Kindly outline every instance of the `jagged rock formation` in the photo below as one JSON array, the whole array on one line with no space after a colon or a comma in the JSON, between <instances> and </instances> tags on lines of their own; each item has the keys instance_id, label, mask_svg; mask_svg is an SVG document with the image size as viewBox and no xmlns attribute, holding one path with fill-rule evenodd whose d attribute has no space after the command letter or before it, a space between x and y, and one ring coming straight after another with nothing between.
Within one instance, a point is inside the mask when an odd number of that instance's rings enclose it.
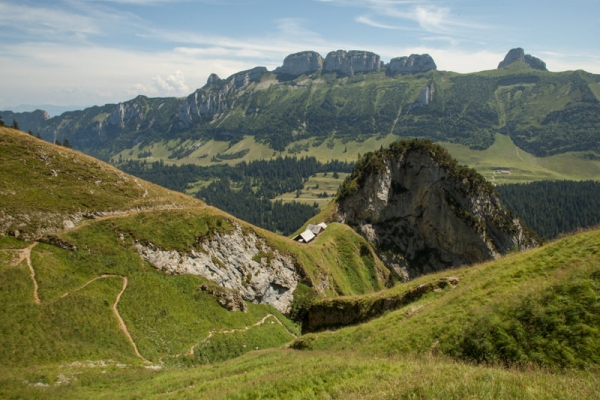
<instances>
[{"instance_id":1,"label":"jagged rock formation","mask_svg":"<svg viewBox=\"0 0 600 400\"><path fill-rule=\"evenodd\" d=\"M381 69L381 65L380 56L374 53L365 51L349 51L339 50L328 53L323 65L323 72L337 72L343 75L352 76L357 73L364 73L378 71Z\"/></svg>"},{"instance_id":2,"label":"jagged rock formation","mask_svg":"<svg viewBox=\"0 0 600 400\"><path fill-rule=\"evenodd\" d=\"M199 89L187 97L185 101L181 104L177 113L177 126L180 128L187 128L192 125L194 119L203 115L215 115L223 113L230 109L227 99L232 92L239 90L251 83L259 80L264 74L268 72L265 67L255 67L253 69L237 73L229 77L224 85L222 80L215 74L211 74L208 79L205 88Z\"/></svg>"},{"instance_id":3,"label":"jagged rock formation","mask_svg":"<svg viewBox=\"0 0 600 400\"><path fill-rule=\"evenodd\" d=\"M436 69L437 67L432 57L428 54L419 55L413 54L408 57L399 57L392 59L387 67L386 73L389 75L405 74L409 74L426 72L433 69Z\"/></svg>"},{"instance_id":4,"label":"jagged rock formation","mask_svg":"<svg viewBox=\"0 0 600 400\"><path fill-rule=\"evenodd\" d=\"M444 148L427 142L414 140L410 142L405 141L393 143L390 148L363 156L350 177L343 183L338 196L338 209L339 221L349 225L375 245L383 262L402 278L409 279L426 273L497 258L508 250L528 248L535 245L535 240L526 233L520 221L503 208L493 186L474 170L458 165Z\"/></svg>"},{"instance_id":5,"label":"jagged rock formation","mask_svg":"<svg viewBox=\"0 0 600 400\"><path fill-rule=\"evenodd\" d=\"M244 299L259 304L270 304L283 313L289 312L293 297L293 293L300 279L295 267L293 259L272 248L261 238L253 232L243 232L241 226L236 224L234 231L230 233L215 232L213 236L201 242L202 251L192 250L184 255L174 251L161 250L152 244L144 245L137 243L136 247L141 257L158 269L170 274L189 274L198 275L210 280L225 288L239 291Z\"/></svg>"},{"instance_id":6,"label":"jagged rock formation","mask_svg":"<svg viewBox=\"0 0 600 400\"><path fill-rule=\"evenodd\" d=\"M115 108L111 114L107 117L106 121L109 125L116 126L122 128L128 123L132 121L140 121L143 117L140 106L136 103L130 104L119 103Z\"/></svg>"},{"instance_id":7,"label":"jagged rock formation","mask_svg":"<svg viewBox=\"0 0 600 400\"><path fill-rule=\"evenodd\" d=\"M547 71L546 64L540 59L532 56L528 54L525 54L524 49L520 48L516 48L510 50L505 57L503 61L498 64L498 69L505 67L515 62L519 61L525 64L528 68L532 69L537 70Z\"/></svg>"},{"instance_id":8,"label":"jagged rock formation","mask_svg":"<svg viewBox=\"0 0 600 400\"><path fill-rule=\"evenodd\" d=\"M282 66L275 69L274 72L277 74L293 76L308 75L317 71L323 67L323 58L319 53L312 51L304 51L289 55L285 58Z\"/></svg>"}]
</instances>

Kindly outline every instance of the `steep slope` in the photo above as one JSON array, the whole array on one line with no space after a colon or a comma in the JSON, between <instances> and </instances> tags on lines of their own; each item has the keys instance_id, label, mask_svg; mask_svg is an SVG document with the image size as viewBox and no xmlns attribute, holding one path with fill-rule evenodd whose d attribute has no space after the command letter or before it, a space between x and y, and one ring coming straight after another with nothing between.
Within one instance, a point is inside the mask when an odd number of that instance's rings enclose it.
<instances>
[{"instance_id":1,"label":"steep slope","mask_svg":"<svg viewBox=\"0 0 600 400\"><path fill-rule=\"evenodd\" d=\"M346 227L339 225L313 243L304 245L247 224L199 201L134 178L78 152L44 142L22 132L7 128L0 128L2 158L0 188L0 267L3 309L0 318L2 364L15 366L103 359L129 363L140 361L158 364L195 364L227 359L255 349L280 345L292 339L298 328L281 313L298 313L299 305L313 297L346 294L356 294L379 290L388 282L389 273L363 239Z\"/></svg>"},{"instance_id":2,"label":"steep slope","mask_svg":"<svg viewBox=\"0 0 600 400\"><path fill-rule=\"evenodd\" d=\"M305 335L297 340L296 348L323 350L355 349L370 355L377 354L387 355L412 353L441 354L480 363L500 363L508 366L537 364L547 366L586 368L599 365L600 336L598 330L600 319L600 275L599 262L600 230L594 230L567 237L534 250L510 255L499 260L452 271L454 284L441 285L437 291L424 289L447 278L447 272L436 273L373 295L320 300L309 309L305 326L309 329L310 321L341 320L343 310L353 311L354 324L368 320L377 315L374 308L382 301L411 297L411 293L420 292L382 316L367 323L330 332ZM317 329L332 328L337 326L333 324L311 325ZM337 327L345 325L338 322Z\"/></svg>"},{"instance_id":3,"label":"steep slope","mask_svg":"<svg viewBox=\"0 0 600 400\"><path fill-rule=\"evenodd\" d=\"M377 248L382 260L402 278L407 279L430 272L489 260L514 249L525 249L536 245L533 235L525 231L520 221L502 207L494 187L474 170L458 165L445 149L428 141L413 140L392 143L388 148L366 154L359 160L352 173L341 186L338 195L338 220L351 226Z\"/></svg>"}]
</instances>

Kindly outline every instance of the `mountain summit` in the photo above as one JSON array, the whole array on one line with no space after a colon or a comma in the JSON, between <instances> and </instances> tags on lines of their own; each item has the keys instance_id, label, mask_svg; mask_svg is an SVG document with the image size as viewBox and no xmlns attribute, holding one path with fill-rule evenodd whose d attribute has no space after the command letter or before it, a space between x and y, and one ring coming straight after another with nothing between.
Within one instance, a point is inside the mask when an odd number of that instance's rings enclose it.
<instances>
[{"instance_id":1,"label":"mountain summit","mask_svg":"<svg viewBox=\"0 0 600 400\"><path fill-rule=\"evenodd\" d=\"M536 70L547 71L545 62L538 58L532 56L528 54L525 54L524 49L520 48L514 48L509 51L502 62L499 62L498 69L505 67L515 62L519 61L526 65L528 68Z\"/></svg>"}]
</instances>

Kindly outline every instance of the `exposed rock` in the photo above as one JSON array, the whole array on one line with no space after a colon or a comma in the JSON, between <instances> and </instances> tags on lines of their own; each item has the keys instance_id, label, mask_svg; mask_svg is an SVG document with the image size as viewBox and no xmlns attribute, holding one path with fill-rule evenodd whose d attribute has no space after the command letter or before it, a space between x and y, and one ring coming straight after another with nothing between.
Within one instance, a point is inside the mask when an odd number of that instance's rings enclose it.
<instances>
[{"instance_id":1,"label":"exposed rock","mask_svg":"<svg viewBox=\"0 0 600 400\"><path fill-rule=\"evenodd\" d=\"M432 57L428 54L419 55L413 54L408 57L400 57L392 59L388 65L386 73L389 75L406 74L410 74L426 72L433 69L436 69L437 67Z\"/></svg>"},{"instance_id":2,"label":"exposed rock","mask_svg":"<svg viewBox=\"0 0 600 400\"><path fill-rule=\"evenodd\" d=\"M418 99L413 104L409 106L408 110L425 106L429 104L433 101L435 92L435 87L433 83L431 83L423 87L421 91L420 91Z\"/></svg>"},{"instance_id":3,"label":"exposed rock","mask_svg":"<svg viewBox=\"0 0 600 400\"><path fill-rule=\"evenodd\" d=\"M141 120L143 115L141 107L136 103L119 103L115 108L111 114L107 117L106 121L109 125L116 126L123 128L128 122L135 120Z\"/></svg>"},{"instance_id":4,"label":"exposed rock","mask_svg":"<svg viewBox=\"0 0 600 400\"><path fill-rule=\"evenodd\" d=\"M427 273L496 258L511 249L521 249L534 246L536 240L526 234L519 220L513 217L503 208L491 184L473 170L457 166L445 149L427 142L396 142L387 149L365 155L355 168L351 180L344 183L340 193L349 192L339 200L338 207L339 221L346 223L375 245L384 263L402 277L411 278ZM385 256L390 252L394 257Z\"/></svg>"},{"instance_id":5,"label":"exposed rock","mask_svg":"<svg viewBox=\"0 0 600 400\"><path fill-rule=\"evenodd\" d=\"M323 65L323 58L319 53L312 51L305 51L289 55L284 59L283 66L276 68L274 72L278 74L293 76L308 75L321 69Z\"/></svg>"},{"instance_id":6,"label":"exposed rock","mask_svg":"<svg viewBox=\"0 0 600 400\"><path fill-rule=\"evenodd\" d=\"M224 82L220 80L216 74L211 74L205 87L197 90L193 93L181 104L177 113L177 121L176 126L180 128L187 128L191 126L194 119L203 115L217 115L229 110L228 96L234 91L242 89L250 83L257 81L268 71L265 67L257 67L250 70L240 72L229 77L224 85L217 85Z\"/></svg>"},{"instance_id":7,"label":"exposed rock","mask_svg":"<svg viewBox=\"0 0 600 400\"><path fill-rule=\"evenodd\" d=\"M225 288L239 291L244 299L259 304L269 304L284 313L289 311L293 297L293 293L299 280L292 258L281 254L278 250L269 247L265 241L253 232L243 232L241 226L237 225L232 233L223 233L215 232L211 238L207 238L201 244L202 250L193 250L185 254L181 254L176 251L161 250L150 244L146 245L136 244L136 248L143 259L153 265L158 269L171 274L189 274L202 276Z\"/></svg>"},{"instance_id":8,"label":"exposed rock","mask_svg":"<svg viewBox=\"0 0 600 400\"><path fill-rule=\"evenodd\" d=\"M247 306L238 292L226 289L222 287L216 286L211 286L204 284L199 287L199 289L215 297L219 305L226 309L230 311L238 311L247 312Z\"/></svg>"},{"instance_id":9,"label":"exposed rock","mask_svg":"<svg viewBox=\"0 0 600 400\"><path fill-rule=\"evenodd\" d=\"M380 56L374 53L365 51L349 51L339 50L328 53L324 62L323 67L323 72L337 72L343 75L352 76L357 73L362 73L377 71L381 70L381 63Z\"/></svg>"},{"instance_id":10,"label":"exposed rock","mask_svg":"<svg viewBox=\"0 0 600 400\"><path fill-rule=\"evenodd\" d=\"M213 85L221 82L222 81L217 74L213 73L211 73L207 80L207 86Z\"/></svg>"},{"instance_id":11,"label":"exposed rock","mask_svg":"<svg viewBox=\"0 0 600 400\"><path fill-rule=\"evenodd\" d=\"M229 80L230 83L232 79L236 88L240 88L258 80L266 73L268 72L267 68L263 67L256 67L250 70L240 72L233 75Z\"/></svg>"},{"instance_id":12,"label":"exposed rock","mask_svg":"<svg viewBox=\"0 0 600 400\"><path fill-rule=\"evenodd\" d=\"M344 298L323 300L312 304L306 313L302 325L302 334L341 327L365 322L382 314L387 311L400 308L418 300L427 293L448 287L449 285L453 287L459 284L459 278L455 277L445 277L435 281L422 284L403 293L388 297L381 297L373 299L369 298L355 301ZM298 341L300 348L302 342Z\"/></svg>"},{"instance_id":13,"label":"exposed rock","mask_svg":"<svg viewBox=\"0 0 600 400\"><path fill-rule=\"evenodd\" d=\"M505 57L503 61L498 64L498 69L505 67L515 62L519 61L525 64L528 68L538 70L547 71L546 64L540 59L524 53L524 49L520 48L516 48L510 50Z\"/></svg>"}]
</instances>

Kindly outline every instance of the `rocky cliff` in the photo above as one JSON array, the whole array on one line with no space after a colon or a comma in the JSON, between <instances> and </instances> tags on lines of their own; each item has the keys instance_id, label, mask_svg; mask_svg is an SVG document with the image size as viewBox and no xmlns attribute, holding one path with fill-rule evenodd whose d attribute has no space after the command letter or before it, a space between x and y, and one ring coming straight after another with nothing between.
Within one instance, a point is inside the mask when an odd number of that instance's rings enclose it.
<instances>
[{"instance_id":1,"label":"rocky cliff","mask_svg":"<svg viewBox=\"0 0 600 400\"><path fill-rule=\"evenodd\" d=\"M457 164L445 149L428 141L397 142L375 153L368 153L360 159L352 174L341 187L338 196L338 220L349 225L376 246L383 262L405 280L427 273L496 258L512 249L524 249L535 245L535 240L525 230L520 221L503 208L493 186L473 170Z\"/></svg>"},{"instance_id":2,"label":"rocky cliff","mask_svg":"<svg viewBox=\"0 0 600 400\"><path fill-rule=\"evenodd\" d=\"M308 75L321 69L323 64L323 58L319 53L312 51L305 51L289 55L285 58L282 66L275 69L274 72L277 74L292 76L294 77L302 75Z\"/></svg>"},{"instance_id":3,"label":"rocky cliff","mask_svg":"<svg viewBox=\"0 0 600 400\"><path fill-rule=\"evenodd\" d=\"M349 51L339 50L328 53L323 65L323 72L336 72L348 76L352 76L356 73L364 73L378 71L381 69L381 63L380 56L374 53L365 51Z\"/></svg>"},{"instance_id":4,"label":"rocky cliff","mask_svg":"<svg viewBox=\"0 0 600 400\"><path fill-rule=\"evenodd\" d=\"M437 67L432 57L428 54L419 55L413 54L408 57L399 57L392 59L387 67L386 73L389 75L406 74L419 73L426 72L433 69L436 69Z\"/></svg>"},{"instance_id":5,"label":"rocky cliff","mask_svg":"<svg viewBox=\"0 0 600 400\"><path fill-rule=\"evenodd\" d=\"M158 269L170 274L191 274L201 276L225 288L238 291L245 300L260 304L270 304L285 314L289 311L293 297L293 293L300 280L292 258L283 254L269 246L267 242L252 232L243 232L241 226L237 225L232 233L221 233L215 232L213 236L204 240L201 244L202 251L195 250L182 254L174 250L161 250L152 244L144 245L138 243L136 247L142 258L153 265Z\"/></svg>"},{"instance_id":6,"label":"rocky cliff","mask_svg":"<svg viewBox=\"0 0 600 400\"><path fill-rule=\"evenodd\" d=\"M175 125L179 128L189 128L193 123L194 119L206 115L216 115L228 111L230 107L228 100L231 94L246 87L250 83L258 81L264 74L268 72L265 67L255 67L255 68L237 73L222 81L215 73L210 75L205 86L191 94L186 99L180 106L176 116L177 120Z\"/></svg>"},{"instance_id":7,"label":"rocky cliff","mask_svg":"<svg viewBox=\"0 0 600 400\"><path fill-rule=\"evenodd\" d=\"M505 67L515 62L519 61L526 65L530 69L538 70L547 71L546 64L540 59L532 56L528 54L525 54L524 49L520 48L516 48L510 50L505 57L503 61L498 64L498 69Z\"/></svg>"}]
</instances>

